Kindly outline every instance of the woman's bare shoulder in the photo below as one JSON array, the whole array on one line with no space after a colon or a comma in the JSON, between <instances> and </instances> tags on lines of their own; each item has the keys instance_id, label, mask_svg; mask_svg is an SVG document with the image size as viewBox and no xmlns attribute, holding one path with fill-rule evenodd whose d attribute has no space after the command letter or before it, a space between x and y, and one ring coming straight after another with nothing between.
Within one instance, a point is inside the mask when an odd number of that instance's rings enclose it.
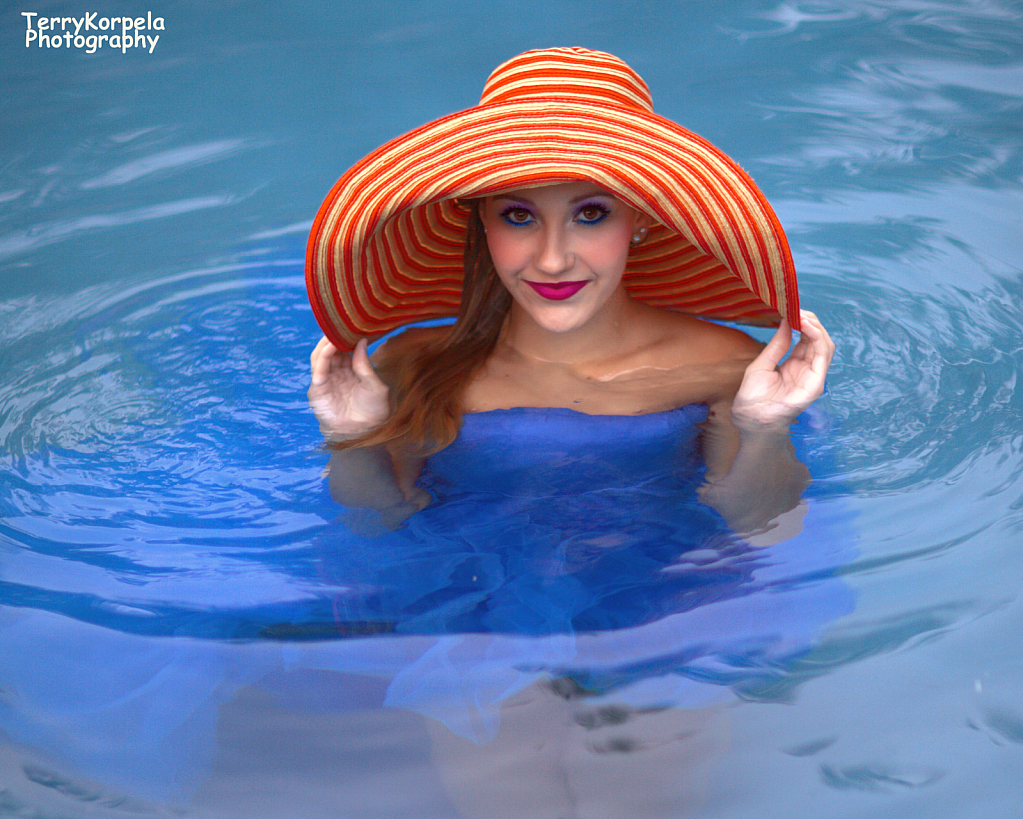
<instances>
[{"instance_id":1,"label":"woman's bare shoulder","mask_svg":"<svg viewBox=\"0 0 1023 819\"><path fill-rule=\"evenodd\" d=\"M763 345L741 330L689 315L665 311L667 316L663 321L658 342L658 353L666 359L686 364L709 365L733 361L750 362L759 354Z\"/></svg>"}]
</instances>

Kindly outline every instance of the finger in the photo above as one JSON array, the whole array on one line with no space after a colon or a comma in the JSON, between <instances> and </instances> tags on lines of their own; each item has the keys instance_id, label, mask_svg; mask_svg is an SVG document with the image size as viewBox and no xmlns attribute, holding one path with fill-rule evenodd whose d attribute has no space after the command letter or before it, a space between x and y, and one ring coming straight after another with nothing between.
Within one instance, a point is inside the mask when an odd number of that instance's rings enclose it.
<instances>
[{"instance_id":1,"label":"finger","mask_svg":"<svg viewBox=\"0 0 1023 819\"><path fill-rule=\"evenodd\" d=\"M311 363L315 363L317 360L325 355L332 355L336 349L332 343L325 336L320 338L320 339L313 349L310 357Z\"/></svg>"},{"instance_id":2,"label":"finger","mask_svg":"<svg viewBox=\"0 0 1023 819\"><path fill-rule=\"evenodd\" d=\"M819 339L824 340L827 344L831 341L830 337L822 323L816 315L809 311L801 311L801 320L804 330L801 331L813 339Z\"/></svg>"},{"instance_id":3,"label":"finger","mask_svg":"<svg viewBox=\"0 0 1023 819\"><path fill-rule=\"evenodd\" d=\"M324 337L316 346L311 356L311 381L313 386L320 386L328 380L330 372L338 359L338 351L330 341Z\"/></svg>"},{"instance_id":4,"label":"finger","mask_svg":"<svg viewBox=\"0 0 1023 819\"><path fill-rule=\"evenodd\" d=\"M386 386L376 373L369 359L367 350L368 344L367 339L361 338L352 353L352 369L364 385L377 390L386 389Z\"/></svg>"},{"instance_id":5,"label":"finger","mask_svg":"<svg viewBox=\"0 0 1023 819\"><path fill-rule=\"evenodd\" d=\"M313 349L310 356L310 365L314 367L325 345L330 343L326 337L322 336Z\"/></svg>"},{"instance_id":6,"label":"finger","mask_svg":"<svg viewBox=\"0 0 1023 819\"><path fill-rule=\"evenodd\" d=\"M748 370L773 370L788 350L791 345L792 332L787 319L782 319L777 331L754 361L749 365Z\"/></svg>"},{"instance_id":7,"label":"finger","mask_svg":"<svg viewBox=\"0 0 1023 819\"><path fill-rule=\"evenodd\" d=\"M808 330L802 338L787 361L779 368L785 378L789 379L793 386L805 392L811 402L823 392L825 379L831 362L833 347L822 326ZM809 323L805 326L810 327Z\"/></svg>"},{"instance_id":8,"label":"finger","mask_svg":"<svg viewBox=\"0 0 1023 819\"><path fill-rule=\"evenodd\" d=\"M805 331L802 335L800 344L803 348L801 352L804 358L810 361L815 370L819 368L826 371L832 360L835 348L834 342L816 315L808 311L800 311L804 313L802 318Z\"/></svg>"},{"instance_id":9,"label":"finger","mask_svg":"<svg viewBox=\"0 0 1023 819\"><path fill-rule=\"evenodd\" d=\"M823 346L829 351L829 356L834 350L834 343L826 329L820 321L817 316L807 310L807 319Z\"/></svg>"},{"instance_id":10,"label":"finger","mask_svg":"<svg viewBox=\"0 0 1023 819\"><path fill-rule=\"evenodd\" d=\"M801 321L808 321L817 327L823 329L822 323L817 315L812 311L805 309L800 310Z\"/></svg>"}]
</instances>

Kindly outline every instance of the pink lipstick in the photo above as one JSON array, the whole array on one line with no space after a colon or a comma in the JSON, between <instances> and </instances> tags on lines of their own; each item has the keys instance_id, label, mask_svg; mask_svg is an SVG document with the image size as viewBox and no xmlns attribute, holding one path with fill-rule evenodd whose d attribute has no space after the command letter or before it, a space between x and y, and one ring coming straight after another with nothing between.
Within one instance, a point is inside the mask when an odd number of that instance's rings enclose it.
<instances>
[{"instance_id":1,"label":"pink lipstick","mask_svg":"<svg viewBox=\"0 0 1023 819\"><path fill-rule=\"evenodd\" d=\"M540 283L526 280L526 283L545 299L552 300L564 300L569 298L581 290L588 282L588 280L550 283Z\"/></svg>"}]
</instances>

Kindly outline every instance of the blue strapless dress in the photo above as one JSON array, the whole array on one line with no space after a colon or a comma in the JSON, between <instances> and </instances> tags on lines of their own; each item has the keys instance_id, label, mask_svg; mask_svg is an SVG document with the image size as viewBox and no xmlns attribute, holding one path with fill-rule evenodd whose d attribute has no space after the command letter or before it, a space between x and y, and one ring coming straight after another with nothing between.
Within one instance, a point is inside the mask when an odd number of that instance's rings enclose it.
<instances>
[{"instance_id":1,"label":"blue strapless dress","mask_svg":"<svg viewBox=\"0 0 1023 819\"><path fill-rule=\"evenodd\" d=\"M732 536L716 513L696 501L696 489L702 477L698 447L699 426L708 410L694 405L667 412L634 417L585 415L568 409L519 408L466 415L457 441L430 458L419 483L434 495L434 504L412 517L400 531L366 539L340 536L324 550L331 578L358 591L343 601L344 618L353 622L378 622L403 633L500 632L531 634L604 630L645 622L720 595L720 583L733 584L749 574L748 550ZM688 552L714 549L715 570L692 573L681 570Z\"/></svg>"},{"instance_id":2,"label":"blue strapless dress","mask_svg":"<svg viewBox=\"0 0 1023 819\"><path fill-rule=\"evenodd\" d=\"M403 633L497 632L535 635L605 631L641 625L712 602L750 594L764 585L758 580L777 555L750 546L730 531L719 515L696 498L704 474L699 448L700 424L706 420L707 407L692 404L672 411L638 416L585 415L569 409L518 408L466 415L457 441L430 458L420 482L434 497L434 504L412 517L402 530L373 537L354 537L341 533L323 549L327 575L353 592L338 599L340 619ZM836 555L826 549L804 554L794 577L833 566ZM354 516L348 523L365 523L364 517Z\"/></svg>"},{"instance_id":3,"label":"blue strapless dress","mask_svg":"<svg viewBox=\"0 0 1023 819\"><path fill-rule=\"evenodd\" d=\"M567 678L586 690L637 706L699 706L729 698L738 687L750 691L785 676L788 662L810 650L828 625L854 608L854 594L834 572L857 555L852 516L829 483L813 484L805 499L808 507L800 534L773 546L757 549L731 531L718 514L697 500L704 473L699 437L708 408L696 404L667 412L637 416L595 416L564 409L519 408L466 415L457 441L430 458L419 482L435 499L397 531L372 530L365 515L348 512L321 546L324 576L344 590L335 597L334 614L338 635L388 634L393 646L420 639L425 651L392 674L384 703L429 714L463 735L484 742L496 732L500 702L543 676ZM792 432L797 452L815 475L828 471L821 415L806 412Z\"/></svg>"}]
</instances>

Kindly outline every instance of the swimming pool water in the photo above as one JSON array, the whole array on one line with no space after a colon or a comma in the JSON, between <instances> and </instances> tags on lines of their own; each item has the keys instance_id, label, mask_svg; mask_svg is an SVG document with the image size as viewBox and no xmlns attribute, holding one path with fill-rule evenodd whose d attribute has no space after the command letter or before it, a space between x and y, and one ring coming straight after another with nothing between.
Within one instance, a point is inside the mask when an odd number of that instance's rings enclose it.
<instances>
[{"instance_id":1,"label":"swimming pool water","mask_svg":"<svg viewBox=\"0 0 1023 819\"><path fill-rule=\"evenodd\" d=\"M26 49L21 8L1 12L0 226L0 816L377 817L1016 817L1023 765L1023 660L1020 655L1023 502L1022 321L1023 11L1016 2L826 2L381 5L160 3L166 27L152 55ZM844 558L836 577L855 607L834 612L800 649L741 678L732 672L752 655L734 653L727 674L672 657L674 678L659 665L670 619L615 643L615 634L395 633L384 623L338 615L332 603L350 592L323 552L340 512L325 491L317 427L304 402L309 351L319 335L304 298L303 237L321 199L343 168L388 137L474 102L490 69L515 52L555 44L603 48L627 59L652 87L655 107L736 156L766 192L790 235L805 304L823 317L838 347L818 423L797 433L815 458L814 508L841 515ZM713 655L730 637L714 607L699 607L683 621ZM92 9L54 1L37 10L76 16ZM815 578L786 578L800 591Z\"/></svg>"}]
</instances>

